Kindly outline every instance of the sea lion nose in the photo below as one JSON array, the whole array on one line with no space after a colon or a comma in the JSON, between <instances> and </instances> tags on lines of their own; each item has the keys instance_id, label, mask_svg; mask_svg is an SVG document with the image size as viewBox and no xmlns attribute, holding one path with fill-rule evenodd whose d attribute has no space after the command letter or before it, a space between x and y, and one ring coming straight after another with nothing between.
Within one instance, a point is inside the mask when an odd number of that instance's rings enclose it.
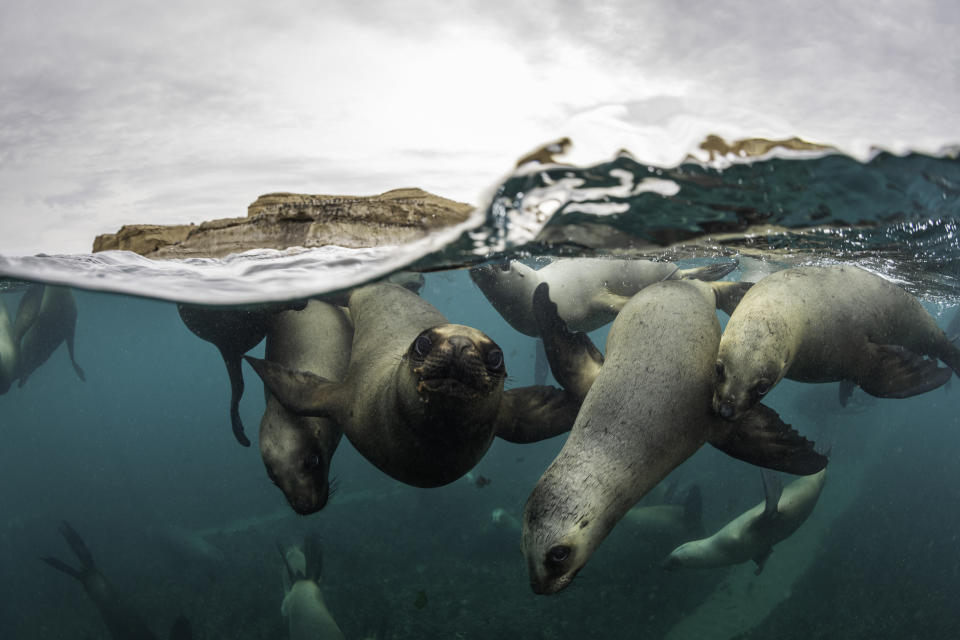
<instances>
[{"instance_id":1,"label":"sea lion nose","mask_svg":"<svg viewBox=\"0 0 960 640\"><path fill-rule=\"evenodd\" d=\"M470 349L474 347L473 341L466 337L457 335L449 337L448 342L451 349L455 355L459 357L465 353Z\"/></svg>"},{"instance_id":2,"label":"sea lion nose","mask_svg":"<svg viewBox=\"0 0 960 640\"><path fill-rule=\"evenodd\" d=\"M724 419L728 419L732 417L734 413L734 408L732 402L728 400L723 401L719 404L718 411L719 415Z\"/></svg>"}]
</instances>

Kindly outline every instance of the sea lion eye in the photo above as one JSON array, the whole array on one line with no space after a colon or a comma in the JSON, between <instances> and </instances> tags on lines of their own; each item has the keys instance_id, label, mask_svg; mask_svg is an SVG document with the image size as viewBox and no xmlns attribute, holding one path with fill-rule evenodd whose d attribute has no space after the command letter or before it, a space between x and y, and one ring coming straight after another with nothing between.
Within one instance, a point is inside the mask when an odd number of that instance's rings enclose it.
<instances>
[{"instance_id":1,"label":"sea lion eye","mask_svg":"<svg viewBox=\"0 0 960 640\"><path fill-rule=\"evenodd\" d=\"M432 341L425 335L419 335L415 340L413 344L413 350L417 356L424 357L428 354L432 346Z\"/></svg>"},{"instance_id":2,"label":"sea lion eye","mask_svg":"<svg viewBox=\"0 0 960 640\"><path fill-rule=\"evenodd\" d=\"M761 381L756 385L755 389L756 393L760 396L764 396L770 389L770 385L765 381Z\"/></svg>"},{"instance_id":3,"label":"sea lion eye","mask_svg":"<svg viewBox=\"0 0 960 640\"><path fill-rule=\"evenodd\" d=\"M566 560L570 556L571 548L565 545L559 545L551 548L547 554L547 560L551 563L560 563Z\"/></svg>"},{"instance_id":4,"label":"sea lion eye","mask_svg":"<svg viewBox=\"0 0 960 640\"><path fill-rule=\"evenodd\" d=\"M316 468L320 465L320 460L318 455L314 454L309 454L305 459L304 463L304 467L308 470L312 470Z\"/></svg>"},{"instance_id":5,"label":"sea lion eye","mask_svg":"<svg viewBox=\"0 0 960 640\"><path fill-rule=\"evenodd\" d=\"M485 354L485 363L488 368L495 371L502 369L504 363L503 354L500 349L492 349Z\"/></svg>"}]
</instances>

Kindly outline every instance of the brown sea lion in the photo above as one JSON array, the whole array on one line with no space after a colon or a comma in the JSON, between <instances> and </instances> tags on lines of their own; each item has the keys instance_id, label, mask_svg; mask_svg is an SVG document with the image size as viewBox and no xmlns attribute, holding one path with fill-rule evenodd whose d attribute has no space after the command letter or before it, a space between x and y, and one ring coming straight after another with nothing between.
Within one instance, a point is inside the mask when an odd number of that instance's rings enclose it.
<instances>
[{"instance_id":1,"label":"brown sea lion","mask_svg":"<svg viewBox=\"0 0 960 640\"><path fill-rule=\"evenodd\" d=\"M522 541L533 591L549 595L566 587L625 513L674 469L707 442L738 459L796 473L813 473L825 467L826 459L813 451L813 444L784 424L773 410L761 406L735 424L713 415L710 405L720 328L715 309L719 305L727 309L743 287L737 283L706 283L694 280L661 281L642 290L625 305L610 329L604 360L585 334L568 332L542 284L535 293L534 306L553 373L571 392L587 394L564 448L540 478L525 505ZM579 362L584 373L566 376L565 370L577 371Z\"/></svg>"},{"instance_id":2,"label":"brown sea lion","mask_svg":"<svg viewBox=\"0 0 960 640\"><path fill-rule=\"evenodd\" d=\"M342 436L342 430L330 419L302 416L290 412L265 387L266 407L260 424L259 441L260 452L269 477L281 490L294 510L304 515L318 511L326 505L330 493L329 474L331 460ZM267 334L266 359L294 369L309 371L330 380L339 381L345 375L349 361L353 329L345 313L337 307L312 299L302 311L285 311L275 317Z\"/></svg>"},{"instance_id":3,"label":"brown sea lion","mask_svg":"<svg viewBox=\"0 0 960 640\"><path fill-rule=\"evenodd\" d=\"M946 383L952 372L921 356L938 358L960 374L960 352L914 296L881 277L854 266L812 266L786 269L762 278L744 297L725 328L716 360L717 379L712 402L715 411L725 418L736 419L763 397L784 377L803 382L843 382L840 399L844 402L856 384L866 392L877 397L902 398L929 391Z\"/></svg>"},{"instance_id":4,"label":"brown sea lion","mask_svg":"<svg viewBox=\"0 0 960 640\"><path fill-rule=\"evenodd\" d=\"M349 311L355 328L350 365L343 382L335 383L309 372L293 370L274 363L247 357L273 394L289 409L298 414L333 418L360 453L388 475L413 486L434 487L454 481L471 469L487 451L495 435L513 442L533 442L568 431L575 417L580 401L557 388L542 386L503 390L506 372L502 350L487 336L474 328L447 323L446 318L426 301L402 287L390 284L375 284L355 289L349 296Z\"/></svg>"}]
</instances>

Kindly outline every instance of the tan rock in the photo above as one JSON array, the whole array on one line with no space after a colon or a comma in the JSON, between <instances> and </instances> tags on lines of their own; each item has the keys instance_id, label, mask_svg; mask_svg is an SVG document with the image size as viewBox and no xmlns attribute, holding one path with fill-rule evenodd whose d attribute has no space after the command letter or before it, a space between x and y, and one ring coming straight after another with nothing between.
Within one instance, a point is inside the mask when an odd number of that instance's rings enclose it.
<instances>
[{"instance_id":1,"label":"tan rock","mask_svg":"<svg viewBox=\"0 0 960 640\"><path fill-rule=\"evenodd\" d=\"M151 258L220 257L256 248L284 249L297 246L312 247L335 245L356 248L405 243L423 237L433 230L466 221L473 206L443 198L419 189L398 189L374 196L342 196L275 193L261 196L249 206L247 217L214 220L187 226L129 225L122 228L118 233L98 236L94 243L94 251L117 249L129 250Z\"/></svg>"}]
</instances>

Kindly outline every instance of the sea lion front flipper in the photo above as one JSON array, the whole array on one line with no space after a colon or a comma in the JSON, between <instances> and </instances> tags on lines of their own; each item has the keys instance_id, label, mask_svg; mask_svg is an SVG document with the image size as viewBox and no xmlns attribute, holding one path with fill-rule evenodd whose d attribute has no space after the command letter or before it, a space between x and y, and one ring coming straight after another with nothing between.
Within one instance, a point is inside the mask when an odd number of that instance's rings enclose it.
<instances>
[{"instance_id":1,"label":"sea lion front flipper","mask_svg":"<svg viewBox=\"0 0 960 640\"><path fill-rule=\"evenodd\" d=\"M598 307L604 311L610 311L618 314L630 299L630 296L625 296L614 293L605 288L602 288L595 293L591 302L591 307Z\"/></svg>"},{"instance_id":2,"label":"sea lion front flipper","mask_svg":"<svg viewBox=\"0 0 960 640\"><path fill-rule=\"evenodd\" d=\"M900 345L881 345L870 343L867 347L868 352L865 361L869 363L868 370L861 373L857 382L864 391L873 396L888 398L904 398L923 393L941 386L953 375L952 369L939 367L936 361L922 357Z\"/></svg>"},{"instance_id":3,"label":"sea lion front flipper","mask_svg":"<svg viewBox=\"0 0 960 640\"><path fill-rule=\"evenodd\" d=\"M782 483L779 477L768 469L762 468L761 473L765 495L765 502L764 511L761 517L765 519L772 519L777 517L778 513L778 506L782 492Z\"/></svg>"},{"instance_id":4,"label":"sea lion front flipper","mask_svg":"<svg viewBox=\"0 0 960 640\"><path fill-rule=\"evenodd\" d=\"M735 260L731 262L718 262L695 268L678 270L675 275L680 279L693 279L705 281L715 281L721 279L739 267L739 262Z\"/></svg>"},{"instance_id":5,"label":"sea lion front flipper","mask_svg":"<svg viewBox=\"0 0 960 640\"><path fill-rule=\"evenodd\" d=\"M751 559L758 565L753 575L760 575L765 567L765 564L774 549L770 546L760 552Z\"/></svg>"},{"instance_id":6,"label":"sea lion front flipper","mask_svg":"<svg viewBox=\"0 0 960 640\"><path fill-rule=\"evenodd\" d=\"M294 370L273 362L248 356L244 357L262 380L269 390L285 408L299 415L322 417L331 417L332 405L343 385L328 380L311 372Z\"/></svg>"},{"instance_id":7,"label":"sea lion front flipper","mask_svg":"<svg viewBox=\"0 0 960 640\"><path fill-rule=\"evenodd\" d=\"M810 475L819 471L825 467L828 461L827 457L817 452L814 447L814 443L801 435L790 426L783 422L775 411L762 404L757 404L733 425L732 429L720 429L721 433L711 434L709 441L713 446L730 456L752 464L796 475Z\"/></svg>"},{"instance_id":8,"label":"sea lion front flipper","mask_svg":"<svg viewBox=\"0 0 960 640\"><path fill-rule=\"evenodd\" d=\"M551 386L531 386L504 391L496 424L496 436L510 442L522 444L536 442L568 432L572 428L582 401L570 393Z\"/></svg>"},{"instance_id":9,"label":"sea lion front flipper","mask_svg":"<svg viewBox=\"0 0 960 640\"><path fill-rule=\"evenodd\" d=\"M582 399L589 390L600 371L604 358L587 335L581 332L571 332L559 314L557 306L549 297L549 284L542 283L534 290L533 301L533 311L545 349L551 370L557 381L569 392Z\"/></svg>"},{"instance_id":10,"label":"sea lion front flipper","mask_svg":"<svg viewBox=\"0 0 960 640\"><path fill-rule=\"evenodd\" d=\"M242 446L248 447L252 444L245 434L244 426L239 414L239 403L244 391L244 383L241 364L241 353L218 347L226 367L231 388L231 394L229 411L233 433L236 439Z\"/></svg>"},{"instance_id":11,"label":"sea lion front flipper","mask_svg":"<svg viewBox=\"0 0 960 640\"><path fill-rule=\"evenodd\" d=\"M83 370L76 361L74 354L74 332L71 330L66 338L66 343L70 360L76 373L81 380L85 382L85 375Z\"/></svg>"},{"instance_id":12,"label":"sea lion front flipper","mask_svg":"<svg viewBox=\"0 0 960 640\"><path fill-rule=\"evenodd\" d=\"M724 281L726 282L713 282L709 285L713 288L716 298L716 307L729 315L731 315L746 293L755 283L742 281L734 282Z\"/></svg>"}]
</instances>

